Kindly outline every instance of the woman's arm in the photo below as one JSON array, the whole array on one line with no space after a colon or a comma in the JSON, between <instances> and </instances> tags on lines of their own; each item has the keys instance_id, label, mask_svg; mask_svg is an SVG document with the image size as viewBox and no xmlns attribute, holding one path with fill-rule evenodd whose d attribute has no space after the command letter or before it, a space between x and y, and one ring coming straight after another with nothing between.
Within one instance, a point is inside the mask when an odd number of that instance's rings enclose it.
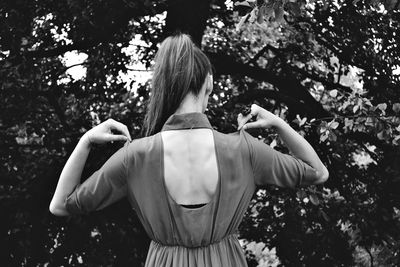
<instances>
[{"instance_id":1,"label":"woman's arm","mask_svg":"<svg viewBox=\"0 0 400 267\"><path fill-rule=\"evenodd\" d=\"M78 183L80 183L82 172L88 156L92 142L93 143L101 144L113 141L122 141L131 140L131 138L127 127L121 123L111 119L110 119L93 128L84 134L78 143L65 165L60 176L55 192L49 207L50 212L58 216L64 216L69 215L64 205L64 201ZM116 130L122 133L122 135L116 135L111 133L111 130Z\"/></svg>"},{"instance_id":2,"label":"woman's arm","mask_svg":"<svg viewBox=\"0 0 400 267\"><path fill-rule=\"evenodd\" d=\"M59 216L64 216L69 215L64 206L64 201L66 197L70 194L75 186L80 183L82 172L86 162L88 155L90 151L90 142L87 135L83 135L69 158L66 163L63 169L61 174L53 197L50 204L49 209L52 214Z\"/></svg>"},{"instance_id":3,"label":"woman's arm","mask_svg":"<svg viewBox=\"0 0 400 267\"><path fill-rule=\"evenodd\" d=\"M305 180L305 185L310 184L317 184L325 182L329 178L329 173L327 169L320 159L315 151L309 143L289 125L283 120L279 118L276 123L274 127L276 128L278 134L283 141L289 149L293 154L293 155L307 163L314 168L317 172L317 177L320 178L315 181L311 181Z\"/></svg>"},{"instance_id":4,"label":"woman's arm","mask_svg":"<svg viewBox=\"0 0 400 267\"><path fill-rule=\"evenodd\" d=\"M267 128L272 127L276 129L280 137L289 149L294 155L296 157L308 164L315 169L316 173L315 179L302 181L304 185L311 184L317 184L325 182L329 176L329 172L320 159L315 151L309 143L283 120L277 116L255 104L251 105L251 112L246 117L239 113L238 120L239 125L237 129L244 128L242 129L257 128ZM256 121L252 122L246 123L252 116L256 116Z\"/></svg>"}]
</instances>

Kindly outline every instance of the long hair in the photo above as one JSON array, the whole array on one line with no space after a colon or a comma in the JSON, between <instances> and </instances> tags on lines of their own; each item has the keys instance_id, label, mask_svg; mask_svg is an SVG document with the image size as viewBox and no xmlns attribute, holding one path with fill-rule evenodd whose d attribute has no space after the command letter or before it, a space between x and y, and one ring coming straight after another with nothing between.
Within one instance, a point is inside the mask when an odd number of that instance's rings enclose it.
<instances>
[{"instance_id":1,"label":"long hair","mask_svg":"<svg viewBox=\"0 0 400 267\"><path fill-rule=\"evenodd\" d=\"M168 118L175 112L186 95L190 92L197 96L199 93L207 75L213 73L213 68L208 58L193 42L189 35L182 33L177 33L166 38L161 44L155 56L155 62L151 84L151 92L143 127L142 132L145 136L149 136L158 133Z\"/></svg>"}]
</instances>

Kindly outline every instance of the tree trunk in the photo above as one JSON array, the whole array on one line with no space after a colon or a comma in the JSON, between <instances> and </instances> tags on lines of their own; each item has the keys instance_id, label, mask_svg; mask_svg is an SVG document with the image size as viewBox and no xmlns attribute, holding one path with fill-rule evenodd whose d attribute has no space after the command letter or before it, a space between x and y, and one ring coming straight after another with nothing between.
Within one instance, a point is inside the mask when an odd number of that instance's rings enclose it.
<instances>
[{"instance_id":1,"label":"tree trunk","mask_svg":"<svg viewBox=\"0 0 400 267\"><path fill-rule=\"evenodd\" d=\"M211 0L169 0L167 10L166 24L163 32L165 37L177 32L181 32L189 34L192 38L194 42L200 47L206 24L209 15L210 5Z\"/></svg>"}]
</instances>

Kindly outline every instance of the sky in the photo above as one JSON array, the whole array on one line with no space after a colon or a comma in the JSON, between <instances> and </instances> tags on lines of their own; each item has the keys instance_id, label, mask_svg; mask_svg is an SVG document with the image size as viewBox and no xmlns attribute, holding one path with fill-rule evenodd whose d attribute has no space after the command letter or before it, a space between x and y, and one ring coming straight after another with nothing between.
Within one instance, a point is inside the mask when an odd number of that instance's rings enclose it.
<instances>
[{"instance_id":1,"label":"sky","mask_svg":"<svg viewBox=\"0 0 400 267\"><path fill-rule=\"evenodd\" d=\"M119 78L128 86L133 80L132 88L126 88L129 90L136 90L137 86L144 83L151 78L151 71L146 69L145 65L139 62L135 53L135 49L137 45L147 45L140 40L140 35L136 35L134 39L131 40L130 45L123 50L124 53L132 58L132 62L137 62L131 64L126 67L133 70L127 70L127 73L119 72ZM71 79L76 80L84 79L86 75L86 67L83 65L77 65L78 64L83 63L87 59L88 55L84 53L76 51L72 51L70 52L66 52L61 58L63 63L66 67L76 65L76 66L70 68L65 72L72 78L63 78L59 80L59 83L68 83Z\"/></svg>"}]
</instances>

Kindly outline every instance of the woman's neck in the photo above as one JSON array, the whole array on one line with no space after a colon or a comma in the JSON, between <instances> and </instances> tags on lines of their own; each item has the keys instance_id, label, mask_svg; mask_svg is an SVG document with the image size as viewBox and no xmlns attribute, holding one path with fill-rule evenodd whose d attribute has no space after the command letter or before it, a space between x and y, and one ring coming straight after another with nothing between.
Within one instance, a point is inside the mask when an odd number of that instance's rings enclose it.
<instances>
[{"instance_id":1,"label":"woman's neck","mask_svg":"<svg viewBox=\"0 0 400 267\"><path fill-rule=\"evenodd\" d=\"M201 98L197 98L190 94L188 94L183 100L180 105L177 109L174 114L180 114L185 113L198 112L203 113L203 107L202 102L203 102Z\"/></svg>"}]
</instances>

